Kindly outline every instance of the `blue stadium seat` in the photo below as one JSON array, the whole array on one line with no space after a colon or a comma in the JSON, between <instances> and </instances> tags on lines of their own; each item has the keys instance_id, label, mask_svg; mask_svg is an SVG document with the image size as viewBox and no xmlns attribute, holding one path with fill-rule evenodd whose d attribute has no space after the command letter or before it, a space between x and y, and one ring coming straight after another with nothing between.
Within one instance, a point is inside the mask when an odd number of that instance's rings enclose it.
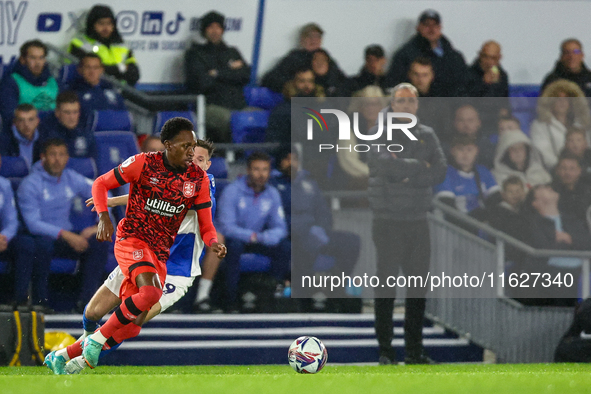
<instances>
[{"instance_id":1,"label":"blue stadium seat","mask_svg":"<svg viewBox=\"0 0 591 394\"><path fill-rule=\"evenodd\" d=\"M235 143L260 143L265 141L265 131L267 127L269 115L269 111L259 111L245 112L237 111L232 113L231 119L232 137L232 141Z\"/></svg>"},{"instance_id":2,"label":"blue stadium seat","mask_svg":"<svg viewBox=\"0 0 591 394\"><path fill-rule=\"evenodd\" d=\"M70 158L67 164L67 168L71 168L84 176L91 179L95 179L97 176L97 167L95 162L93 158Z\"/></svg>"},{"instance_id":3,"label":"blue stadium seat","mask_svg":"<svg viewBox=\"0 0 591 394\"><path fill-rule=\"evenodd\" d=\"M103 174L117 166L129 157L139 153L139 149L136 137L132 132L126 131L107 131L95 134L95 138L97 146L97 168L99 174Z\"/></svg>"},{"instance_id":4,"label":"blue stadium seat","mask_svg":"<svg viewBox=\"0 0 591 394\"><path fill-rule=\"evenodd\" d=\"M77 70L77 64L69 64L62 66L59 71L58 78L58 79L62 84L66 86L72 83L76 78L80 76Z\"/></svg>"},{"instance_id":5,"label":"blue stadium seat","mask_svg":"<svg viewBox=\"0 0 591 394\"><path fill-rule=\"evenodd\" d=\"M50 111L50 110L48 111L38 111L38 116L41 122L53 113L55 111Z\"/></svg>"},{"instance_id":6,"label":"blue stadium seat","mask_svg":"<svg viewBox=\"0 0 591 394\"><path fill-rule=\"evenodd\" d=\"M194 126L194 130L196 131L196 123L197 125L195 114L191 111L161 111L156 114L154 121L153 134L159 134L161 130L163 125L170 119L176 117L183 117L188 119L192 122Z\"/></svg>"},{"instance_id":7,"label":"blue stadium seat","mask_svg":"<svg viewBox=\"0 0 591 394\"><path fill-rule=\"evenodd\" d=\"M112 242L110 243L109 244L109 249L107 261L105 266L105 270L108 274L109 273L115 269L118 265L117 261L114 255L114 243Z\"/></svg>"},{"instance_id":8,"label":"blue stadium seat","mask_svg":"<svg viewBox=\"0 0 591 394\"><path fill-rule=\"evenodd\" d=\"M509 97L538 97L540 93L540 85L509 85Z\"/></svg>"},{"instance_id":9,"label":"blue stadium seat","mask_svg":"<svg viewBox=\"0 0 591 394\"><path fill-rule=\"evenodd\" d=\"M133 121L131 113L125 110L104 110L100 111L95 111L93 116L88 118L91 123L91 129L93 132L116 131L133 131Z\"/></svg>"},{"instance_id":10,"label":"blue stadium seat","mask_svg":"<svg viewBox=\"0 0 591 394\"><path fill-rule=\"evenodd\" d=\"M69 274L73 275L77 273L79 261L62 258L53 258L50 265L50 272L58 274Z\"/></svg>"},{"instance_id":11,"label":"blue stadium seat","mask_svg":"<svg viewBox=\"0 0 591 394\"><path fill-rule=\"evenodd\" d=\"M216 156L211 158L211 165L207 171L208 173L212 175L217 179L228 179L228 169L227 164L225 158Z\"/></svg>"},{"instance_id":12,"label":"blue stadium seat","mask_svg":"<svg viewBox=\"0 0 591 394\"><path fill-rule=\"evenodd\" d=\"M246 86L244 89L244 95L248 106L261 108L267 110L271 110L283 101L283 95L279 93L274 92L265 87L251 86Z\"/></svg>"},{"instance_id":13,"label":"blue stadium seat","mask_svg":"<svg viewBox=\"0 0 591 394\"><path fill-rule=\"evenodd\" d=\"M0 77L2 78L7 76L11 74L14 66L18 60L16 56L11 62L3 64L1 64L0 69Z\"/></svg>"},{"instance_id":14,"label":"blue stadium seat","mask_svg":"<svg viewBox=\"0 0 591 394\"><path fill-rule=\"evenodd\" d=\"M2 160L2 164L0 168L0 176L7 178L22 178L28 175L29 171L25 160L21 157L17 157L3 156L1 160Z\"/></svg>"},{"instance_id":15,"label":"blue stadium seat","mask_svg":"<svg viewBox=\"0 0 591 394\"><path fill-rule=\"evenodd\" d=\"M239 261L240 267L240 271L244 273L265 272L269 271L271 266L271 260L266 256L257 254L247 253L241 255Z\"/></svg>"},{"instance_id":16,"label":"blue stadium seat","mask_svg":"<svg viewBox=\"0 0 591 394\"><path fill-rule=\"evenodd\" d=\"M230 183L229 179L225 179L221 178L221 179L216 178L215 181L216 189L214 197L219 200L224 190Z\"/></svg>"},{"instance_id":17,"label":"blue stadium seat","mask_svg":"<svg viewBox=\"0 0 591 394\"><path fill-rule=\"evenodd\" d=\"M70 214L70 221L73 225L73 229L75 232L79 232L88 227L95 225L97 221L97 214L91 211L91 207L86 207L84 199L78 196L75 196L72 201L72 208Z\"/></svg>"}]
</instances>

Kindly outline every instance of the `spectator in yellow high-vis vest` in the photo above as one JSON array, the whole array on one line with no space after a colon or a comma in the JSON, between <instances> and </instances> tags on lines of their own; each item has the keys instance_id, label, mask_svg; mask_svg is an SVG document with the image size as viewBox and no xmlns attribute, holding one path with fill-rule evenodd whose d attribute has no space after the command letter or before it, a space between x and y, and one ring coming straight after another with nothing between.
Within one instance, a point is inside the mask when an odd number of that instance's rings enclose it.
<instances>
[{"instance_id":1,"label":"spectator in yellow high-vis vest","mask_svg":"<svg viewBox=\"0 0 591 394\"><path fill-rule=\"evenodd\" d=\"M105 67L105 72L123 81L132 86L140 79L139 70L132 52L124 43L122 38L117 29L116 24L116 20L112 10L108 7L103 5L95 5L90 11L87 17L85 35L74 38L70 43L68 51L76 57L80 58L86 53L96 53L100 58Z\"/></svg>"}]
</instances>

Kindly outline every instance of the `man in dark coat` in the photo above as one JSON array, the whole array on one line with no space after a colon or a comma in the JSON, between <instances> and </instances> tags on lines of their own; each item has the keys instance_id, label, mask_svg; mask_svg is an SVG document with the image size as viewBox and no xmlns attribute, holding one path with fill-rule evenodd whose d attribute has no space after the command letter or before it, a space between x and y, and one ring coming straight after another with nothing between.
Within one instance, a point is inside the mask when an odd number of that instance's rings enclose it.
<instances>
[{"instance_id":1,"label":"man in dark coat","mask_svg":"<svg viewBox=\"0 0 591 394\"><path fill-rule=\"evenodd\" d=\"M365 63L357 75L349 78L348 84L349 86L349 91L352 93L356 92L370 85L375 85L381 87L384 94L388 94L388 88L392 87L387 85L385 75L385 67L387 59L386 60L384 49L378 44L366 47L365 52Z\"/></svg>"},{"instance_id":2,"label":"man in dark coat","mask_svg":"<svg viewBox=\"0 0 591 394\"><path fill-rule=\"evenodd\" d=\"M246 105L243 89L250 79L250 67L246 63L237 48L228 46L223 40L225 16L213 11L201 17L200 34L208 41L204 44L194 44L186 51L185 58L186 84L188 89L191 93L204 94L207 100L206 115L206 125L208 136L213 142L231 142L230 120L231 112L244 109Z\"/></svg>"},{"instance_id":3,"label":"man in dark coat","mask_svg":"<svg viewBox=\"0 0 591 394\"><path fill-rule=\"evenodd\" d=\"M391 87L406 80L410 65L418 57L426 57L431 60L435 75L435 79L431 88L431 92L434 97L454 97L462 95L465 83L466 65L463 55L458 51L454 49L449 40L442 34L441 19L440 14L433 10L426 10L419 17L417 28L417 34L413 37L394 54L391 64L386 76L387 82Z\"/></svg>"},{"instance_id":4,"label":"man in dark coat","mask_svg":"<svg viewBox=\"0 0 591 394\"><path fill-rule=\"evenodd\" d=\"M437 137L433 129L420 123L408 130L418 139L414 142L401 132L393 132L391 141L377 140L383 144L401 144L405 148L397 153L375 147L371 150L368 163L370 172L368 193L371 209L373 213L372 235L377 255L377 275L384 284L388 276L398 276L401 269L404 275L427 275L430 263L430 238L426 212L430 210L433 196L432 187L442 182L445 178L447 164ZM422 330L425 307L425 298L427 289L409 288L407 293L405 315L405 363L410 364L423 364L432 362L424 353L422 342ZM396 358L391 343L393 339L393 324L392 317L394 302L393 289L377 287L376 291L375 308L375 326L380 355L379 364L392 364ZM390 107L383 110L386 116L388 112L416 114L418 107L418 90L407 82L393 87ZM376 125L368 134L373 134L379 129ZM408 119L401 119L396 123L406 123ZM384 115L384 130L387 122Z\"/></svg>"}]
</instances>

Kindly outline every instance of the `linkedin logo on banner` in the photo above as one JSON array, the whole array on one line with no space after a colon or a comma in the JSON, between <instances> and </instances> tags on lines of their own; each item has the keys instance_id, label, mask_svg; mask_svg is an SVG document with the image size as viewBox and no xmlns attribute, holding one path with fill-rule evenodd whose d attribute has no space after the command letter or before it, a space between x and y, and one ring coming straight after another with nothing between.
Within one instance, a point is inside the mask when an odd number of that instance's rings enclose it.
<instances>
[{"instance_id":1,"label":"linkedin logo on banner","mask_svg":"<svg viewBox=\"0 0 591 394\"><path fill-rule=\"evenodd\" d=\"M116 15L117 23L117 28L121 35L134 35L139 30L140 35L162 35L164 31L169 35L174 35L179 32L181 24L185 19L181 12L177 12L175 18L165 19L165 11L146 11L142 13L141 18L136 11L126 10L120 12Z\"/></svg>"}]
</instances>

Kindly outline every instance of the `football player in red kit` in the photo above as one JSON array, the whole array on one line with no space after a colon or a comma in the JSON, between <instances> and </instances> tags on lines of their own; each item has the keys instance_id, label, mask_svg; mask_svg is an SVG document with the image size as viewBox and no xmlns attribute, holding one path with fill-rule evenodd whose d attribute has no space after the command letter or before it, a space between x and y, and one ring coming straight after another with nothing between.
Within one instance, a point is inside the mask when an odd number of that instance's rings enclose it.
<instances>
[{"instance_id":1,"label":"football player in red kit","mask_svg":"<svg viewBox=\"0 0 591 394\"><path fill-rule=\"evenodd\" d=\"M131 157L113 170L96 179L93 185L92 194L99 217L97 240L110 241L114 231L107 209L107 191L131 183L126 215L118 224L114 252L125 278L121 286L121 304L103 326L84 340L83 355L86 362L92 369L97 365L99 355L104 344L111 337L119 341L137 335L148 310L159 301L162 294L162 286L166 277L166 264L169 254L169 249L189 208L193 207L197 209L200 232L204 243L221 257L225 255L226 247L218 242L212 220L208 177L206 173L192 162L196 141L192 123L184 118L173 118L165 123L161 132L161 139L165 147L164 152L142 153ZM45 360L51 364L60 360Z\"/></svg>"}]
</instances>

